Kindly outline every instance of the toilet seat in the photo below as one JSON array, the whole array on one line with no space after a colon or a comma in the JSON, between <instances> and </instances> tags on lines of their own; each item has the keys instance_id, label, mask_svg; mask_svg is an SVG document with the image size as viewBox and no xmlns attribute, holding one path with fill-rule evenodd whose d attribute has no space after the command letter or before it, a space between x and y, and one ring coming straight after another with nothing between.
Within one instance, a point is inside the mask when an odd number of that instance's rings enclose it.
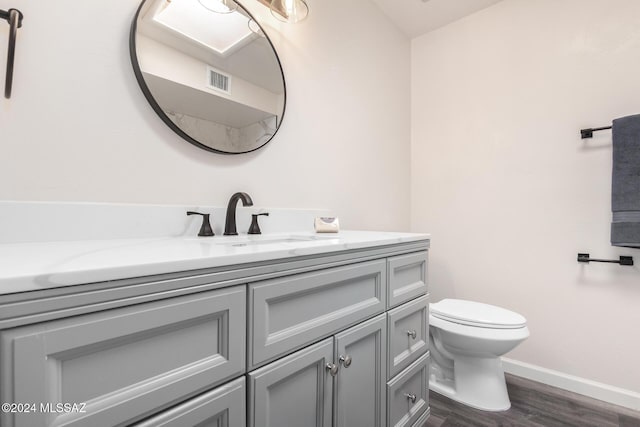
<instances>
[{"instance_id":1,"label":"toilet seat","mask_svg":"<svg viewBox=\"0 0 640 427\"><path fill-rule=\"evenodd\" d=\"M487 304L464 300L454 299L444 299L437 303L430 304L430 314L435 317L443 320L464 325L484 328L499 329L516 329L526 327L526 320L522 315L503 308Z\"/></svg>"}]
</instances>

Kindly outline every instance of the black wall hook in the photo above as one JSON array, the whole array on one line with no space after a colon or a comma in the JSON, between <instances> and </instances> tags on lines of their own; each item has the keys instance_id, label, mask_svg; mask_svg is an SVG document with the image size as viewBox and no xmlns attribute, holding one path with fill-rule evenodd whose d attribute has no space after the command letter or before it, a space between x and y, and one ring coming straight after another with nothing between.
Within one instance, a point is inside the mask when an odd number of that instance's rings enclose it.
<instances>
[{"instance_id":1,"label":"black wall hook","mask_svg":"<svg viewBox=\"0 0 640 427\"><path fill-rule=\"evenodd\" d=\"M22 26L23 14L18 10L13 8L6 11L0 9L0 18L4 19L8 22L10 26L9 41L7 59L7 66L5 84L5 98L10 99L12 90L13 73L15 53L15 48L17 29Z\"/></svg>"},{"instance_id":2,"label":"black wall hook","mask_svg":"<svg viewBox=\"0 0 640 427\"><path fill-rule=\"evenodd\" d=\"M632 256L620 256L618 260L612 260L592 259L588 253L579 253L577 257L577 261L584 263L595 262L614 263L627 266L634 266L634 261Z\"/></svg>"},{"instance_id":3,"label":"black wall hook","mask_svg":"<svg viewBox=\"0 0 640 427\"><path fill-rule=\"evenodd\" d=\"M581 129L581 137L582 139L591 138L593 137L593 132L598 131L610 129L612 129L612 126L608 126L604 127L594 128Z\"/></svg>"}]
</instances>

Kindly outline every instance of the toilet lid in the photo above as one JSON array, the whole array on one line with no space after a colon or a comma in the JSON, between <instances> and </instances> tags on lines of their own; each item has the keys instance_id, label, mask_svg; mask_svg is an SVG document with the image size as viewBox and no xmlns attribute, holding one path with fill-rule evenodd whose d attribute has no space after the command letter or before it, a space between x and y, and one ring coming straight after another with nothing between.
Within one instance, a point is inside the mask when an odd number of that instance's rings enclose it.
<instances>
[{"instance_id":1,"label":"toilet lid","mask_svg":"<svg viewBox=\"0 0 640 427\"><path fill-rule=\"evenodd\" d=\"M462 324L480 327L512 329L519 328L526 326L526 320L522 315L503 308L482 303L470 301L454 299L444 299L437 303L430 304L430 314L438 318Z\"/></svg>"}]
</instances>

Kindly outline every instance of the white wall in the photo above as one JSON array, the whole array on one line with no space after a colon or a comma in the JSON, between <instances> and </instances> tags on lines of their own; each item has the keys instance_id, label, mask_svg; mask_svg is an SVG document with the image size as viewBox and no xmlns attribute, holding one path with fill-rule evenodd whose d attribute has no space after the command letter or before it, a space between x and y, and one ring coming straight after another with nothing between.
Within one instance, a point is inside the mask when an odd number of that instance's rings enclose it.
<instances>
[{"instance_id":1,"label":"white wall","mask_svg":"<svg viewBox=\"0 0 640 427\"><path fill-rule=\"evenodd\" d=\"M633 391L640 392L638 325L640 321L640 268L603 264L578 265L577 252L589 252L593 257L614 258L621 254L632 255L640 265L640 251L609 246L611 165L611 132L598 132L593 140L580 140L579 129L610 125L612 118L640 113L640 1L631 0L507 0L412 41L412 230L433 233L430 273L433 302L445 297L465 298L499 305L518 311L527 317L532 336L508 356L513 359Z\"/></svg>"},{"instance_id":2,"label":"white wall","mask_svg":"<svg viewBox=\"0 0 640 427\"><path fill-rule=\"evenodd\" d=\"M225 205L232 192L243 190L251 194L256 206L333 209L345 228L401 230L409 228L410 43L369 0L332 0L312 1L309 19L298 25L280 24L260 3L246 0L249 10L260 18L280 54L288 87L287 110L279 134L263 149L247 155L225 156L199 150L178 137L156 116L140 91L129 60L128 39L130 25L139 2L135 0L108 2L65 0L53 2L36 0L0 1L0 9L18 7L25 15L23 28L19 29L13 99L0 101L0 200L92 201L208 205ZM6 26L0 29L0 58L6 58ZM395 85L380 85L390 74L398 78Z\"/></svg>"}]
</instances>

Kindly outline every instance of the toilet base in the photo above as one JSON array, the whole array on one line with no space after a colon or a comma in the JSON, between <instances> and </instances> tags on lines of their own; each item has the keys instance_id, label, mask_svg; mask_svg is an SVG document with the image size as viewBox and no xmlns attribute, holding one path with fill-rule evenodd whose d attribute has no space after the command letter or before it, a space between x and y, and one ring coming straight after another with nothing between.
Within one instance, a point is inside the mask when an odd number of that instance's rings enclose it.
<instances>
[{"instance_id":1,"label":"toilet base","mask_svg":"<svg viewBox=\"0 0 640 427\"><path fill-rule=\"evenodd\" d=\"M477 409L496 412L508 410L511 405L508 394L502 364L500 358L488 358L456 356L454 360L453 379L438 379L439 375L437 368L432 366L429 382L429 389L453 400Z\"/></svg>"}]
</instances>

